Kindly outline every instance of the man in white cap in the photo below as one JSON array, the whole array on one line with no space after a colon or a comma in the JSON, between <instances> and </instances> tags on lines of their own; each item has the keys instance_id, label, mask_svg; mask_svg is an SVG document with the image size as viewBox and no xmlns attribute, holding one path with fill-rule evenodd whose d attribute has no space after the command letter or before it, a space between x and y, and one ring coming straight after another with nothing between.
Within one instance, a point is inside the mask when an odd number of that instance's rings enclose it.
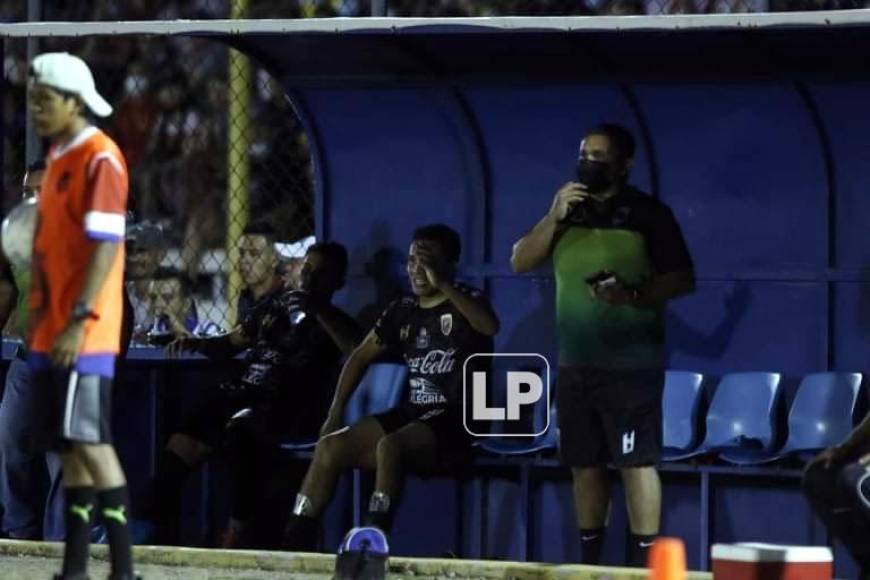
<instances>
[{"instance_id":1,"label":"man in white cap","mask_svg":"<svg viewBox=\"0 0 870 580\"><path fill-rule=\"evenodd\" d=\"M279 267L285 288L293 290L298 290L301 285L301 269L304 262L306 254L309 248L317 242L314 236L308 236L292 243L275 242L275 250L279 257L280 263Z\"/></svg>"},{"instance_id":2,"label":"man in white cap","mask_svg":"<svg viewBox=\"0 0 870 580\"><path fill-rule=\"evenodd\" d=\"M85 580L93 512L99 514L106 528L111 554L111 580L133 580L130 540L127 524L128 494L125 476L113 447L110 428L110 400L116 360L120 350L123 303L124 246L129 176L123 155L111 138L87 121L87 112L103 118L112 112L111 106L98 94L92 74L84 61L67 53L45 53L31 62L29 106L38 134L52 143L38 203L38 224L33 246L32 280L29 298L28 358L39 400L33 411L33 449L58 451L62 459L66 505L66 540L63 569L57 580Z\"/></svg>"}]
</instances>

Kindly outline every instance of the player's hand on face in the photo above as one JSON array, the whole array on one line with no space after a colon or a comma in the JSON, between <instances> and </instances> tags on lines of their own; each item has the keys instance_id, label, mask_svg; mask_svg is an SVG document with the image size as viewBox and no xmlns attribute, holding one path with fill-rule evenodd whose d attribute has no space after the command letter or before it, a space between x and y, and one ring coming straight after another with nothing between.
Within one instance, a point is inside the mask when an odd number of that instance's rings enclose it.
<instances>
[{"instance_id":1,"label":"player's hand on face","mask_svg":"<svg viewBox=\"0 0 870 580\"><path fill-rule=\"evenodd\" d=\"M68 325L55 340L50 354L50 358L54 366L62 368L70 368L75 364L84 338L84 322L73 322Z\"/></svg>"},{"instance_id":2,"label":"player's hand on face","mask_svg":"<svg viewBox=\"0 0 870 580\"><path fill-rule=\"evenodd\" d=\"M548 214L552 219L558 222L564 220L570 212L573 206L586 200L589 196L584 185L578 182L571 182L567 183L560 188L554 197L551 207Z\"/></svg>"},{"instance_id":3,"label":"player's hand on face","mask_svg":"<svg viewBox=\"0 0 870 580\"><path fill-rule=\"evenodd\" d=\"M447 277L445 273L445 266L442 260L439 260L428 247L421 245L417 251L417 255L419 262L425 273L429 284L435 288L440 288L446 283Z\"/></svg>"}]
</instances>

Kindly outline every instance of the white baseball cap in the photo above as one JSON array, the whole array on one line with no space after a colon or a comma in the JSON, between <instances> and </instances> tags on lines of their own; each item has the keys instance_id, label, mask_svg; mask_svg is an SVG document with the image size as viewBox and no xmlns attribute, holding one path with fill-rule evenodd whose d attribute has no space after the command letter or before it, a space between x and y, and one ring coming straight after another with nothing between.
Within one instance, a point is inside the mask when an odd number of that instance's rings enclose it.
<instances>
[{"instance_id":1,"label":"white baseball cap","mask_svg":"<svg viewBox=\"0 0 870 580\"><path fill-rule=\"evenodd\" d=\"M31 75L35 82L69 93L77 95L95 115L102 117L108 117L113 110L110 104L97 92L93 76L88 66L81 58L65 52L43 53L33 59L31 66Z\"/></svg>"},{"instance_id":2,"label":"white baseball cap","mask_svg":"<svg viewBox=\"0 0 870 580\"><path fill-rule=\"evenodd\" d=\"M300 258L304 257L309 247L317 241L314 236L309 236L292 243L283 243L279 242L274 245L276 251L281 259L285 259Z\"/></svg>"}]
</instances>

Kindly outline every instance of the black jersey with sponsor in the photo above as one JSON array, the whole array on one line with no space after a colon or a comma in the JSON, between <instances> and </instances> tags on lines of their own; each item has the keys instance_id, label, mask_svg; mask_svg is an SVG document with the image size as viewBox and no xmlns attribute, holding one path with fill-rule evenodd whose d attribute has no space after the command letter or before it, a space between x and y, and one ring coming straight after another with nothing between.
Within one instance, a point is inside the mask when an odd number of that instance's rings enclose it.
<instances>
[{"instance_id":1,"label":"black jersey with sponsor","mask_svg":"<svg viewBox=\"0 0 870 580\"><path fill-rule=\"evenodd\" d=\"M337 373L341 352L314 316L306 312L301 306L304 302L304 295L294 291L276 289L248 307L240 322L241 328L251 345L244 357L242 372L235 382L239 387L264 394L278 395L284 398L297 396L301 399L321 398L317 393L331 389ZM330 399L328 394L323 398Z\"/></svg>"},{"instance_id":2,"label":"black jersey with sponsor","mask_svg":"<svg viewBox=\"0 0 870 580\"><path fill-rule=\"evenodd\" d=\"M403 356L409 369L407 395L402 404L420 413L438 407L460 407L462 403L464 362L472 355L478 353L491 353L493 348L492 338L476 331L453 304L448 300L432 308L421 308L418 297L408 296L395 300L388 306L375 325L374 330L380 341ZM466 374L474 370L485 370L489 365L489 358L477 357L469 362ZM477 290L462 284L456 284L457 289L479 298L482 294Z\"/></svg>"}]
</instances>

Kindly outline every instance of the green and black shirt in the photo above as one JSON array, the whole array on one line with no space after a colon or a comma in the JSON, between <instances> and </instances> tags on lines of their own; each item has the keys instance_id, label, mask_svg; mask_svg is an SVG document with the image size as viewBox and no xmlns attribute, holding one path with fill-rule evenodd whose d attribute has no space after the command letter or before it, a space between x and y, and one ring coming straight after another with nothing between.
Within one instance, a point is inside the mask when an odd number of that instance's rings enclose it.
<instances>
[{"instance_id":1,"label":"green and black shirt","mask_svg":"<svg viewBox=\"0 0 870 580\"><path fill-rule=\"evenodd\" d=\"M593 297L586 279L604 270L612 271L628 286L640 286L656 275L693 270L692 261L680 228L668 206L632 187L626 187L623 192L604 202L591 201L583 204L583 211L575 212L560 226L553 252L556 292L557 322L561 365L625 368L656 368L664 364L664 310L642 309L631 306L612 306Z\"/></svg>"}]
</instances>

